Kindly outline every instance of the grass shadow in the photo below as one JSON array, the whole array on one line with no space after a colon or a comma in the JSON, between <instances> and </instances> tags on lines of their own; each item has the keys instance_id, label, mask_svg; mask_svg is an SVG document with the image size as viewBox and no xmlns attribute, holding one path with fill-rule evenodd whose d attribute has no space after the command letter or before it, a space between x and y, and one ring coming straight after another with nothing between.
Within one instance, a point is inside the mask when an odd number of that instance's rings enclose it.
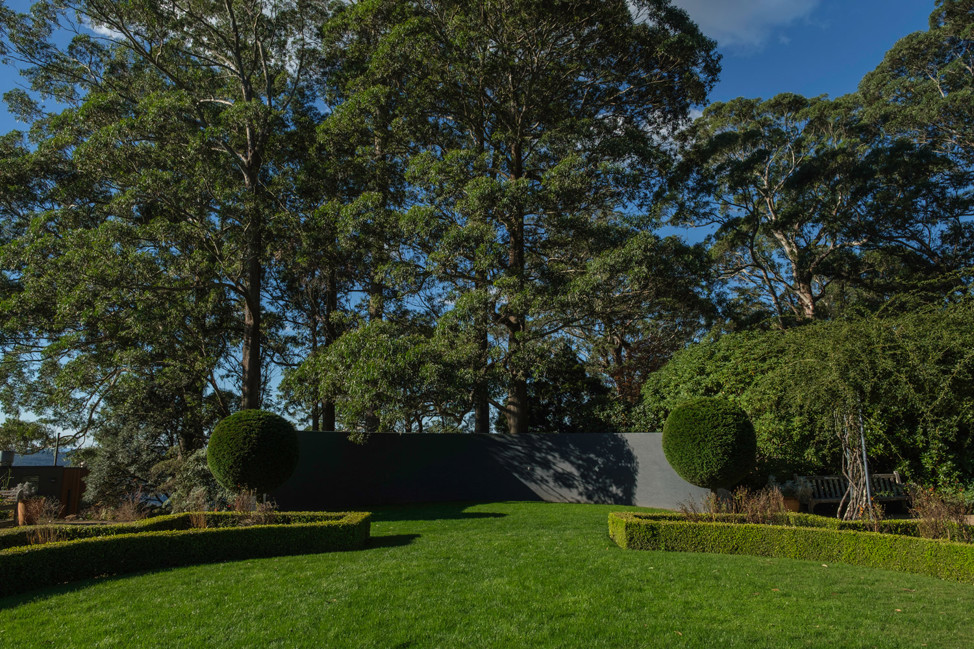
<instances>
[{"instance_id":1,"label":"grass shadow","mask_svg":"<svg viewBox=\"0 0 974 649\"><path fill-rule=\"evenodd\" d=\"M148 575L216 565L278 559L284 559L306 555L300 552L295 553L237 558L223 560L188 563L184 565L168 566L107 575L97 577L82 579L52 586L42 586L32 590L0 598L0 611L31 602L45 599L85 589L96 584L130 579ZM399 534L370 537L361 547L308 553L311 554L324 554L353 553L375 548L407 546L422 535L416 534Z\"/></svg>"},{"instance_id":2,"label":"grass shadow","mask_svg":"<svg viewBox=\"0 0 974 649\"><path fill-rule=\"evenodd\" d=\"M428 521L441 520L481 519L502 518L508 515L504 513L494 512L469 512L465 510L478 503L432 503L416 505L387 505L359 508L366 511L370 511L374 522Z\"/></svg>"},{"instance_id":3,"label":"grass shadow","mask_svg":"<svg viewBox=\"0 0 974 649\"><path fill-rule=\"evenodd\" d=\"M422 535L417 534L398 534L394 535L386 535L375 537L371 537L362 549L365 550L380 548L384 548L401 547L409 545Z\"/></svg>"}]
</instances>

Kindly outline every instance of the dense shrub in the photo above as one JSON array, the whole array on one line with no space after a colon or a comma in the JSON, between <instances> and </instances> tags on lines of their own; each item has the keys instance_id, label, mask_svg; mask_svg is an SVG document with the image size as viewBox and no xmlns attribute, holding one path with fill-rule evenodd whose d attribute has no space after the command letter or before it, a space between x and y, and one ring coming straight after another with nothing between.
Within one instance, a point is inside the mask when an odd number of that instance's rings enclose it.
<instances>
[{"instance_id":1,"label":"dense shrub","mask_svg":"<svg viewBox=\"0 0 974 649\"><path fill-rule=\"evenodd\" d=\"M753 468L756 450L756 441L753 427L746 414L740 407L727 400L718 398L700 398L685 403L672 410L663 428L662 447L667 460L678 474L692 484L710 489L727 488L737 483Z\"/></svg>"},{"instance_id":2,"label":"dense shrub","mask_svg":"<svg viewBox=\"0 0 974 649\"><path fill-rule=\"evenodd\" d=\"M693 522L671 517L647 516L627 512L609 514L609 535L621 547L630 549L746 555L807 560L828 563L834 562L929 575L949 580L974 583L974 545L900 535L805 526L785 526L715 522Z\"/></svg>"},{"instance_id":3,"label":"dense shrub","mask_svg":"<svg viewBox=\"0 0 974 649\"><path fill-rule=\"evenodd\" d=\"M658 431L672 409L690 398L719 395L735 402L747 412L754 425L758 442L759 473L750 485L765 485L768 475L810 475L835 473L841 461L841 449L834 431L834 411L838 400L853 396L855 413L861 411L872 470L879 472L898 470L912 481L927 485L974 485L974 456L969 451L974 435L974 337L974 297L941 307L897 312L891 309L868 317L811 324L791 330L726 334L718 339L692 345L675 356L665 367L651 375L643 386L640 428Z\"/></svg>"},{"instance_id":4,"label":"dense shrub","mask_svg":"<svg viewBox=\"0 0 974 649\"><path fill-rule=\"evenodd\" d=\"M279 524L238 527L235 522L243 515L227 512L206 513L207 529L190 529L192 515L188 513L162 517L125 525L92 526L87 533L104 535L39 545L13 547L0 551L0 597L61 583L107 575L203 563L353 549L364 545L370 534L370 515L366 513L279 513Z\"/></svg>"},{"instance_id":5,"label":"dense shrub","mask_svg":"<svg viewBox=\"0 0 974 649\"><path fill-rule=\"evenodd\" d=\"M228 490L235 491L251 489L261 493L267 493L277 488L289 478L297 465L299 453L297 435L292 424L276 414L259 410L242 410L222 420L215 426L207 448L207 463L216 480Z\"/></svg>"}]
</instances>

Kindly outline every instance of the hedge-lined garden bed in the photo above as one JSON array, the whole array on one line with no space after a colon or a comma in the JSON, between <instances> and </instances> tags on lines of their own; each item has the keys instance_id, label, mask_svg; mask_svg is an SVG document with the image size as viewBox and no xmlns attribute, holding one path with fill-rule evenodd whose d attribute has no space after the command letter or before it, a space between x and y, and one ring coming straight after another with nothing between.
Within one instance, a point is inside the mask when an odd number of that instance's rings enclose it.
<instances>
[{"instance_id":1,"label":"hedge-lined garden bed","mask_svg":"<svg viewBox=\"0 0 974 649\"><path fill-rule=\"evenodd\" d=\"M748 555L842 563L930 575L948 580L974 583L974 545L940 540L919 538L899 533L880 533L843 528L841 524L825 527L827 518L796 515L792 525L774 525L687 519L679 515L640 514L628 512L609 514L609 535L621 548L630 549ZM890 521L888 525L897 525L909 533L911 521Z\"/></svg>"},{"instance_id":2,"label":"hedge-lined garden bed","mask_svg":"<svg viewBox=\"0 0 974 649\"><path fill-rule=\"evenodd\" d=\"M668 513L636 514L638 518L650 520L663 520L678 521L697 520L703 522L737 523L760 522L764 524L798 527L804 527L867 532L876 532L916 537L922 536L920 520L912 519L888 519L879 521L878 524L864 520L853 520L849 521L831 517L802 513L782 512L768 515L764 521L751 521L746 514L725 513L711 514L707 513L697 514ZM951 532L953 541L964 535L955 523L944 522L943 527Z\"/></svg>"},{"instance_id":3,"label":"hedge-lined garden bed","mask_svg":"<svg viewBox=\"0 0 974 649\"><path fill-rule=\"evenodd\" d=\"M14 547L38 544L38 539L50 539L61 541L147 532L187 530L199 525L201 516L205 528L242 527L252 523L255 513L225 512L203 512L162 515L131 522L108 524L58 524L17 527L0 530L0 550ZM268 522L286 525L298 523L317 523L344 519L349 513L305 512L274 512L264 515Z\"/></svg>"},{"instance_id":4,"label":"hedge-lined garden bed","mask_svg":"<svg viewBox=\"0 0 974 649\"><path fill-rule=\"evenodd\" d=\"M206 512L206 527L193 527L194 518L192 514L164 516L126 524L90 526L54 526L69 539L44 544L26 545L21 544L33 530L7 530L0 538L6 549L0 551L0 597L51 585L95 577L194 564L286 555L305 554L354 549L364 545L370 536L370 513L276 513L274 524L239 525L249 515L229 512ZM21 542L17 547L10 547L10 542Z\"/></svg>"}]
</instances>

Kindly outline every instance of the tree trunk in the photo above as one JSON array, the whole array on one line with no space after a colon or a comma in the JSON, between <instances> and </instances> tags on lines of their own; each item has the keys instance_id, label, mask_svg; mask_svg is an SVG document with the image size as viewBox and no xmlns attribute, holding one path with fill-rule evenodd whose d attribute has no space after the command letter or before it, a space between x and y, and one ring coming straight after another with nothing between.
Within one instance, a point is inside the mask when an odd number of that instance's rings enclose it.
<instances>
[{"instance_id":1,"label":"tree trunk","mask_svg":"<svg viewBox=\"0 0 974 649\"><path fill-rule=\"evenodd\" d=\"M310 309L308 321L309 325L310 349L310 357L316 357L318 346L318 319L319 315L317 307L317 301L312 297L308 302ZM320 431L320 402L316 397L311 406L311 431Z\"/></svg>"},{"instance_id":2,"label":"tree trunk","mask_svg":"<svg viewBox=\"0 0 974 649\"><path fill-rule=\"evenodd\" d=\"M321 424L319 430L329 432L334 432L336 429L336 411L334 403L329 401L321 403Z\"/></svg>"},{"instance_id":3,"label":"tree trunk","mask_svg":"<svg viewBox=\"0 0 974 649\"><path fill-rule=\"evenodd\" d=\"M325 288L325 310L324 319L325 347L330 346L338 337L332 318L338 309L338 287L337 274L332 264L328 271ZM329 400L320 403L321 422L319 430L331 432L336 431L336 410L334 402Z\"/></svg>"},{"instance_id":4,"label":"tree trunk","mask_svg":"<svg viewBox=\"0 0 974 649\"><path fill-rule=\"evenodd\" d=\"M816 313L816 302L813 291L811 278L803 278L798 280L797 284L796 291L800 309L800 314L804 319L811 320L815 319Z\"/></svg>"},{"instance_id":5,"label":"tree trunk","mask_svg":"<svg viewBox=\"0 0 974 649\"><path fill-rule=\"evenodd\" d=\"M247 226L244 268L245 273L244 322L242 362L241 408L246 409L256 409L261 407L261 296L262 266L260 257L262 245L261 223L259 217L252 216Z\"/></svg>"},{"instance_id":6,"label":"tree trunk","mask_svg":"<svg viewBox=\"0 0 974 649\"><path fill-rule=\"evenodd\" d=\"M320 346L326 348L332 344L337 337L332 322L332 315L337 309L337 285L336 274L333 268L327 271L324 287L324 314L319 311L320 295L314 293L309 296L308 302L311 307L309 315L310 341L311 356L315 356ZM311 406L312 430L331 432L335 431L335 407L333 402L316 399Z\"/></svg>"},{"instance_id":7,"label":"tree trunk","mask_svg":"<svg viewBox=\"0 0 974 649\"><path fill-rule=\"evenodd\" d=\"M528 404L527 381L522 375L516 375L512 380L505 409L505 416L510 434L523 434L528 432L529 417Z\"/></svg>"},{"instance_id":8,"label":"tree trunk","mask_svg":"<svg viewBox=\"0 0 974 649\"><path fill-rule=\"evenodd\" d=\"M489 345L488 332L490 317L486 309L480 315L475 325L479 353L476 362L479 366L474 368L475 383L473 391L474 421L474 434L489 434L491 428L489 394L489 388L487 384L486 368L489 358ZM485 290L487 283L486 273L477 272L476 290Z\"/></svg>"},{"instance_id":9,"label":"tree trunk","mask_svg":"<svg viewBox=\"0 0 974 649\"><path fill-rule=\"evenodd\" d=\"M526 328L526 315L522 313L507 315L509 364L513 365L509 370L509 392L504 414L507 421L509 434L522 434L528 432L528 419L527 378L522 367L517 366L522 363L520 350L524 343L522 335ZM524 268L524 233L523 220L519 217L512 226L510 236L509 267L511 272L518 280L519 285L523 284Z\"/></svg>"},{"instance_id":10,"label":"tree trunk","mask_svg":"<svg viewBox=\"0 0 974 649\"><path fill-rule=\"evenodd\" d=\"M508 314L507 318L508 334L508 351L510 370L509 391L505 412L509 433L514 434L528 433L528 420L527 377L523 368L519 366L523 362L520 351L524 343L522 335L526 329L527 314L519 312ZM523 209L518 206L512 215L508 226L510 238L509 245L508 270L515 280L515 288L517 295L523 291L525 283L525 230ZM519 139L512 147L512 179L516 180L523 177L523 162L521 144Z\"/></svg>"},{"instance_id":11,"label":"tree trunk","mask_svg":"<svg viewBox=\"0 0 974 649\"><path fill-rule=\"evenodd\" d=\"M374 283L370 283L368 291L369 300L368 305L368 314L369 322L377 322L382 319L384 311L384 298L381 285ZM366 413L364 423L364 429L366 433L373 433L378 431L379 427L379 416L371 410Z\"/></svg>"}]
</instances>

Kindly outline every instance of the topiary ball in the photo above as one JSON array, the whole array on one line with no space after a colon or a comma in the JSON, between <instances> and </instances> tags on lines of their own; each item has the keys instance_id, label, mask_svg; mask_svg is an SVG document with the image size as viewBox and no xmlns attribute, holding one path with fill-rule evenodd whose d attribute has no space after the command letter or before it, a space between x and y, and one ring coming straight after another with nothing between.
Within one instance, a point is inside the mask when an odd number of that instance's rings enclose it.
<instances>
[{"instance_id":1,"label":"topiary ball","mask_svg":"<svg viewBox=\"0 0 974 649\"><path fill-rule=\"evenodd\" d=\"M755 431L746 413L734 403L722 398L700 398L682 404L671 411L663 427L662 447L668 462L679 475L692 484L713 490L729 488L742 480L755 465L757 445Z\"/></svg>"},{"instance_id":2,"label":"topiary ball","mask_svg":"<svg viewBox=\"0 0 974 649\"><path fill-rule=\"evenodd\" d=\"M260 493L268 493L283 484L292 474L297 464L299 454L297 434L292 424L278 415L261 410L251 409L239 411L222 420L215 426L207 447L207 463L216 480L225 488L232 491L250 489Z\"/></svg>"}]
</instances>

